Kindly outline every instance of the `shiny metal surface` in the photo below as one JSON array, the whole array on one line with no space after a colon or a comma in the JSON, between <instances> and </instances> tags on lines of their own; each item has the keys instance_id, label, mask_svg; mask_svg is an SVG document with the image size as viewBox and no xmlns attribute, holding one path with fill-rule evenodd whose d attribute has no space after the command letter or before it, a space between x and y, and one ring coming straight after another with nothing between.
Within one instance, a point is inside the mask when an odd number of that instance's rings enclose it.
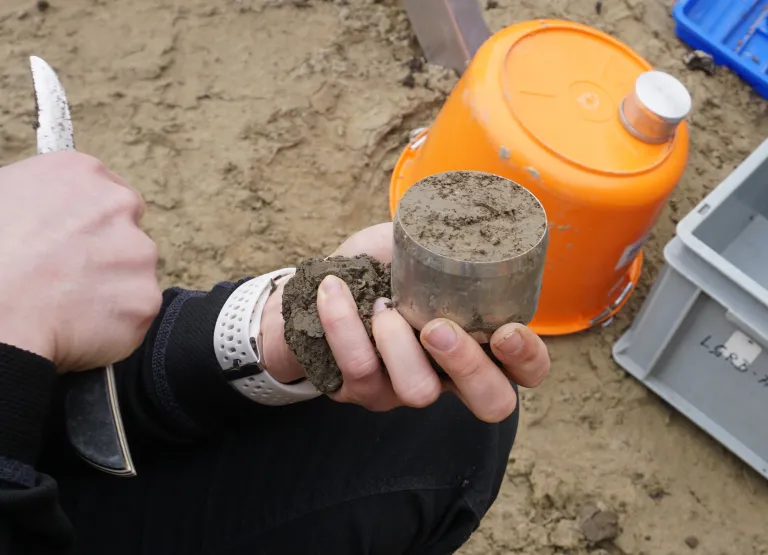
<instances>
[{"instance_id":1,"label":"shiny metal surface","mask_svg":"<svg viewBox=\"0 0 768 555\"><path fill-rule=\"evenodd\" d=\"M37 153L42 154L65 150L75 150L74 136L69 106L65 92L55 72L45 61L38 57L32 56L30 62L35 95L37 116L36 128L37 138Z\"/></svg>"},{"instance_id":2,"label":"shiny metal surface","mask_svg":"<svg viewBox=\"0 0 768 555\"><path fill-rule=\"evenodd\" d=\"M430 63L453 69L459 74L463 73L479 48L491 35L480 6L476 0L404 0L403 5L412 27L426 59Z\"/></svg>"},{"instance_id":3,"label":"shiny metal surface","mask_svg":"<svg viewBox=\"0 0 768 555\"><path fill-rule=\"evenodd\" d=\"M535 314L541 288L549 231L547 226L537 244L526 252L507 259L491 262L471 262L438 254L423 246L409 233L399 216L399 207L394 220L394 242L392 268L392 294L396 308L415 329L421 330L426 323L436 318L447 318L457 323L482 343L487 343L496 329L509 322L529 323ZM408 202L409 192L417 190L421 183L416 183L401 199L400 206Z\"/></svg>"}]
</instances>

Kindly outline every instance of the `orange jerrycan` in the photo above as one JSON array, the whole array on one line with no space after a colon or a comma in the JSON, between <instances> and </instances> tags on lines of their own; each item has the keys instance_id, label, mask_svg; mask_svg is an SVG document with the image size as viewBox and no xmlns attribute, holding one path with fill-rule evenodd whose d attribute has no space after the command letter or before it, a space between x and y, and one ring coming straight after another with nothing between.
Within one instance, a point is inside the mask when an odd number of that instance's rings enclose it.
<instances>
[{"instance_id":1,"label":"orange jerrycan","mask_svg":"<svg viewBox=\"0 0 768 555\"><path fill-rule=\"evenodd\" d=\"M481 47L431 126L414 137L397 162L390 182L390 208L392 217L404 192L423 177L446 171L477 170L504 176L526 187L543 203L549 219L550 238L539 305L530 327L541 335L561 335L581 331L611 318L625 303L636 286L642 267L641 249L668 198L685 169L689 148L688 127L685 119L691 108L691 96L682 84L672 76L653 70L649 63L623 43L593 28L567 21L539 20L515 24L491 36Z\"/></svg>"}]
</instances>

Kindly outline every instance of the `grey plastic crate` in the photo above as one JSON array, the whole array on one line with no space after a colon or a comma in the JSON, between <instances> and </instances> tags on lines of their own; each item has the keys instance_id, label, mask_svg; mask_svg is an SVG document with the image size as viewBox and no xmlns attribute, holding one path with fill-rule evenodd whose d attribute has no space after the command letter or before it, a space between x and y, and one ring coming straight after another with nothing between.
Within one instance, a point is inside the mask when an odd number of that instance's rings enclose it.
<instances>
[{"instance_id":1,"label":"grey plastic crate","mask_svg":"<svg viewBox=\"0 0 768 555\"><path fill-rule=\"evenodd\" d=\"M746 159L692 211L677 225L677 234L684 244L733 281L764 303L768 305L768 139Z\"/></svg>"},{"instance_id":2,"label":"grey plastic crate","mask_svg":"<svg viewBox=\"0 0 768 555\"><path fill-rule=\"evenodd\" d=\"M768 307L684 245L680 238L674 238L665 249L666 264L632 325L613 347L613 357L618 364L720 442L758 472L768 478Z\"/></svg>"}]
</instances>

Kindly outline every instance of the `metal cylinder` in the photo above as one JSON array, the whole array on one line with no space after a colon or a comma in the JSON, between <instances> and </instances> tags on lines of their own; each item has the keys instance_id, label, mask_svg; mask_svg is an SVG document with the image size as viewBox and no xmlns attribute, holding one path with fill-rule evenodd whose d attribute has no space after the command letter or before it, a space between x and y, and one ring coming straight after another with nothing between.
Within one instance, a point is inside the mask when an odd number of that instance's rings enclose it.
<instances>
[{"instance_id":1,"label":"metal cylinder","mask_svg":"<svg viewBox=\"0 0 768 555\"><path fill-rule=\"evenodd\" d=\"M635 138L648 143L663 143L669 141L674 135L675 131L691 110L692 102L690 94L682 83L671 75L657 71L649 71L640 75L636 81L633 91L624 99L620 107L619 113L622 124Z\"/></svg>"},{"instance_id":2,"label":"metal cylinder","mask_svg":"<svg viewBox=\"0 0 768 555\"><path fill-rule=\"evenodd\" d=\"M526 324L533 318L538 304L549 234L544 208L535 196L517 183L499 176L480 172L458 171L429 176L413 185L400 200L394 220L394 244L392 266L392 285L393 301L397 309L415 329L420 330L434 318L447 318L457 323L481 343L488 343L494 331L506 323L515 322ZM469 252L465 242L458 249L456 236L461 233L470 238L488 239L490 247ZM527 226L518 252L503 251L493 245L510 245L518 224ZM453 225L443 236L435 223L444 217ZM505 229L510 233L503 238L492 235ZM496 223L484 227L483 218L490 218ZM515 212L519 207L525 207L526 215Z\"/></svg>"}]
</instances>

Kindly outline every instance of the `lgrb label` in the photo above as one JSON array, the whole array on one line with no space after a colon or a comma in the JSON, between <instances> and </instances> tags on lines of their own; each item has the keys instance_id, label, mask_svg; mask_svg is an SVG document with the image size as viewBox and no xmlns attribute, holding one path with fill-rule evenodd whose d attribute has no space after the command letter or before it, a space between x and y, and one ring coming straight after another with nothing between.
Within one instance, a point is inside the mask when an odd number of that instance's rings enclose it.
<instances>
[{"instance_id":1,"label":"lgrb label","mask_svg":"<svg viewBox=\"0 0 768 555\"><path fill-rule=\"evenodd\" d=\"M736 330L725 343L724 346L727 351L734 354L744 361L747 366L752 364L762 352L762 347L746 335L740 331Z\"/></svg>"}]
</instances>

